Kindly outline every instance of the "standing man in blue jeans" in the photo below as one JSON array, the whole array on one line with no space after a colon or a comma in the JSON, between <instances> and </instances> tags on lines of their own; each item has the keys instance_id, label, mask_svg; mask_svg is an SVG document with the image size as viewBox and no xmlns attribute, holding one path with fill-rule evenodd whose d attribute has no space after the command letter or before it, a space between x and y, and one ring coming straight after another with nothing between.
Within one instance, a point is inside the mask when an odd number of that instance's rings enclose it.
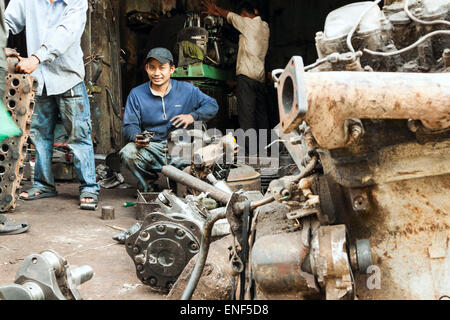
<instances>
[{"instance_id":1,"label":"standing man in blue jeans","mask_svg":"<svg viewBox=\"0 0 450 320\"><path fill-rule=\"evenodd\" d=\"M36 150L36 158L34 184L30 189L20 194L21 199L32 200L57 195L54 179L51 168L54 139L54 131L59 113L69 137L68 144L74 155L74 164L80 184L80 203L97 203L98 199L99 186L96 182L93 145L91 137L90 107L85 86L83 82L85 74L83 55L80 44L86 21L86 14L88 7L88 0L11 0L6 9L5 16L7 31L17 34L26 28L26 35L28 58L21 58L17 66L17 71L32 74L38 81L37 94L31 128L31 138Z\"/></svg>"}]
</instances>

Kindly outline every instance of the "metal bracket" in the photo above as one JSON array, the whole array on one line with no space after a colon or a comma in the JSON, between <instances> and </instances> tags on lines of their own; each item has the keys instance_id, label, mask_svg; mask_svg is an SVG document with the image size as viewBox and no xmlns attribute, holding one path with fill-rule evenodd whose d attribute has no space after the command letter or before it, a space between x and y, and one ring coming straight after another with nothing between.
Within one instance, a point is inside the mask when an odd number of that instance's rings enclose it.
<instances>
[{"instance_id":1,"label":"metal bracket","mask_svg":"<svg viewBox=\"0 0 450 320\"><path fill-rule=\"evenodd\" d=\"M302 58L299 56L293 56L284 70L279 79L278 86L278 100L281 128L282 126L283 133L289 133L300 125L308 109L306 86L306 82L304 74L304 66Z\"/></svg>"}]
</instances>

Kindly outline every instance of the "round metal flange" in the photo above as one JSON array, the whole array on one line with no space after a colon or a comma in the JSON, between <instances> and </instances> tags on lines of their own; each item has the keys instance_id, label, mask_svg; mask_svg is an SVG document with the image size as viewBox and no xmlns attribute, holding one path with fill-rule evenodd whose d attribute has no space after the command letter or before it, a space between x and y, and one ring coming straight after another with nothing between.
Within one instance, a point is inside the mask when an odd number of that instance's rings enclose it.
<instances>
[{"instance_id":1,"label":"round metal flange","mask_svg":"<svg viewBox=\"0 0 450 320\"><path fill-rule=\"evenodd\" d=\"M127 253L132 257L135 264L138 278L145 284L150 286L153 290L165 292L169 290L191 258L199 251L201 234L200 227L193 221L176 216L163 215L159 213L152 213L147 216L141 228L126 240Z\"/></svg>"}]
</instances>

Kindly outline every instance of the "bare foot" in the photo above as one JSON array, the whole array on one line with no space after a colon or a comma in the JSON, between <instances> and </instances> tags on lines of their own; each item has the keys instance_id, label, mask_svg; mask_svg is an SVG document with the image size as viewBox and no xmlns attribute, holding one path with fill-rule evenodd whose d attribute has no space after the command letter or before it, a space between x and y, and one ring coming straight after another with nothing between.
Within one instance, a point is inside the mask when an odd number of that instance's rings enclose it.
<instances>
[{"instance_id":1,"label":"bare foot","mask_svg":"<svg viewBox=\"0 0 450 320\"><path fill-rule=\"evenodd\" d=\"M81 203L90 203L94 202L94 199L89 197L85 197L87 198L82 198L81 201Z\"/></svg>"},{"instance_id":2,"label":"bare foot","mask_svg":"<svg viewBox=\"0 0 450 320\"><path fill-rule=\"evenodd\" d=\"M20 195L21 198L28 198L29 196L30 195L26 192L22 192ZM34 196L36 196L40 194L39 192L36 192Z\"/></svg>"}]
</instances>

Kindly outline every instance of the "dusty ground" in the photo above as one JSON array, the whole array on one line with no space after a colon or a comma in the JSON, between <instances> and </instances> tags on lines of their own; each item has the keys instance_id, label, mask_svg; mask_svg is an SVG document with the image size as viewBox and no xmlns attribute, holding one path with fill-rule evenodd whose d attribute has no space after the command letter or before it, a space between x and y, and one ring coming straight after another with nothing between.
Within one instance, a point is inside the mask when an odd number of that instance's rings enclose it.
<instances>
[{"instance_id":1,"label":"dusty ground","mask_svg":"<svg viewBox=\"0 0 450 320\"><path fill-rule=\"evenodd\" d=\"M95 274L92 279L80 287L80 292L84 300L122 299L120 300L137 299L144 300L165 299L164 295L152 291L141 283L136 276L134 264L126 252L124 246L116 243L111 237L119 232L109 226L127 228L135 223L135 207L126 208L122 206L125 201L135 201L136 188L120 189L102 189L100 195L99 209L95 211L79 210L78 205L78 183L59 183L57 187L59 193L58 197L27 201L19 200L15 212L7 215L9 219L17 221L27 221L32 227L24 234L5 236L0 236L0 285L12 283L19 267L25 257L32 253L38 253L46 249L54 250L66 258L71 266L90 265L94 270ZM116 220L104 220L100 219L102 205L112 205L115 209ZM25 188L29 186L27 181Z\"/></svg>"}]
</instances>

